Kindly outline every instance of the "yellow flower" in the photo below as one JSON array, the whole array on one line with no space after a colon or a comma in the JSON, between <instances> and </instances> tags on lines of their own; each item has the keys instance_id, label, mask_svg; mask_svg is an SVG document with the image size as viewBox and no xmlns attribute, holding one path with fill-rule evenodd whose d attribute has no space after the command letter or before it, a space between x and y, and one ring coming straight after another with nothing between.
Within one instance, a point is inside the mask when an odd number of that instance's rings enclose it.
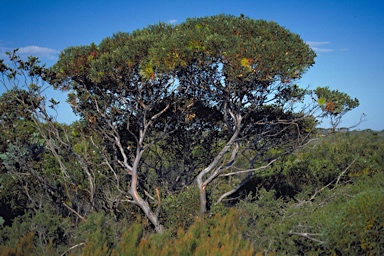
<instances>
[{"instance_id":1,"label":"yellow flower","mask_svg":"<svg viewBox=\"0 0 384 256\"><path fill-rule=\"evenodd\" d=\"M241 66L245 67L250 69L250 64L248 59L246 58L242 58L240 62Z\"/></svg>"}]
</instances>

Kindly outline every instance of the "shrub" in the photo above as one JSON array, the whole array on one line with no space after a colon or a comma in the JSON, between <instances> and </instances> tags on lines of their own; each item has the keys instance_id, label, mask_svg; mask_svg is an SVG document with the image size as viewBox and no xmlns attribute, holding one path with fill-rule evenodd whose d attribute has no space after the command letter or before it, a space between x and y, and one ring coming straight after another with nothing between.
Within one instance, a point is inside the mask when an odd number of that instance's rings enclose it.
<instances>
[{"instance_id":1,"label":"shrub","mask_svg":"<svg viewBox=\"0 0 384 256\"><path fill-rule=\"evenodd\" d=\"M201 220L197 219L186 233L183 228L179 228L176 237L172 237L168 230L163 235L155 234L145 235L144 226L138 223L133 224L123 235L121 240L112 251L112 255L178 255L253 255L254 251L250 241L244 239L242 235L243 228L239 226L237 222L239 215L233 208L227 215L223 216L218 215L209 220ZM90 240L84 248L83 255L88 255L88 248L93 248L93 251L100 252L105 248L103 243L99 241ZM110 255L107 250L104 255Z\"/></svg>"},{"instance_id":2,"label":"shrub","mask_svg":"<svg viewBox=\"0 0 384 256\"><path fill-rule=\"evenodd\" d=\"M384 255L384 189L376 188L361 192L352 199L347 202L327 228L325 237L326 237L328 241L327 246L334 252L344 254L353 252L357 255Z\"/></svg>"},{"instance_id":3,"label":"shrub","mask_svg":"<svg viewBox=\"0 0 384 256\"><path fill-rule=\"evenodd\" d=\"M170 195L164 199L162 207L163 207L163 211L162 211L165 222L164 224L166 228L170 229L176 232L177 228L181 228L186 229L193 223L196 216L198 216L199 210L199 198L198 189L195 187L191 188L187 188L183 191L179 193L174 195Z\"/></svg>"},{"instance_id":4,"label":"shrub","mask_svg":"<svg viewBox=\"0 0 384 256\"><path fill-rule=\"evenodd\" d=\"M3 245L16 249L15 254L22 242L25 248L31 247L31 250L37 255L52 255L54 247L54 251L60 251L65 245L69 238L67 230L69 228L68 219L62 217L49 210L48 207L43 207L33 214L32 213L28 213L22 216L16 217L13 221L12 226L4 226L0 231L0 239ZM28 253L23 255L29 255Z\"/></svg>"}]
</instances>

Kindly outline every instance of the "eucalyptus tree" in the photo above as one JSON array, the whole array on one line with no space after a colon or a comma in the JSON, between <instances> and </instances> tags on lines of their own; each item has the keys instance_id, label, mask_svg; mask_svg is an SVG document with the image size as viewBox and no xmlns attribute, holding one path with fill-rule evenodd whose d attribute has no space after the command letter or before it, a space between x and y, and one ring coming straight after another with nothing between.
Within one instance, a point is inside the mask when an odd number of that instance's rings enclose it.
<instances>
[{"instance_id":1,"label":"eucalyptus tree","mask_svg":"<svg viewBox=\"0 0 384 256\"><path fill-rule=\"evenodd\" d=\"M159 218L161 208L161 193L173 188L193 184L193 178L200 194L200 218L207 210L207 186L220 177L240 174L244 180L232 190L222 194L218 201L231 194L239 188L258 170L266 168L280 157L291 152L309 141L312 133L320 118L332 116L335 120L358 105L358 101L343 93L344 100L337 101L337 92L320 88L312 91L301 88L294 83L314 64L315 53L299 36L273 22L224 15L190 19L178 25L157 24L129 33L118 33L96 45L70 47L61 52L59 60L50 71L44 74L44 79L56 88L69 92L68 101L90 131L102 138L98 141L89 139L114 184L117 194L108 196L114 203L129 202L138 205L159 233L164 230ZM151 176L147 169L152 169L162 181L149 186ZM247 159L246 168L238 170L235 163L240 158ZM91 172L89 186L93 187L95 173ZM89 172L88 164L83 164L84 173Z\"/></svg>"},{"instance_id":2,"label":"eucalyptus tree","mask_svg":"<svg viewBox=\"0 0 384 256\"><path fill-rule=\"evenodd\" d=\"M181 127L185 133L205 131L190 140L204 147L215 145L215 148L210 148L209 153L202 156L206 165L197 171L196 182L200 192L200 217L206 210L207 204L206 187L219 176L249 173L240 186L257 170L262 168L254 164L265 163L264 167L268 166L281 156L291 152L309 141L310 135L320 118L328 116L338 121L345 113L358 106L358 101L345 94L322 87L312 91L299 88L295 82L314 64L315 53L300 37L275 23L241 17L219 15L211 17L190 19L174 28L174 32L156 44L150 52L148 66L155 73L174 72L184 97L188 98L188 106L185 110L185 118L188 124ZM245 156L249 163L248 168L224 174L227 170L232 169L240 154ZM237 190L235 189L220 196L219 201ZM303 104L306 96L311 101L307 104ZM214 143L219 138L220 144ZM205 139L210 138L211 143ZM205 110L201 111L203 105Z\"/></svg>"},{"instance_id":3,"label":"eucalyptus tree","mask_svg":"<svg viewBox=\"0 0 384 256\"><path fill-rule=\"evenodd\" d=\"M77 218L85 220L87 215L93 210L102 208L104 203L100 196L95 194L101 190L96 187L96 172L101 170L96 168L98 159L92 153L92 146L86 146L80 135L85 133L79 124L67 125L58 123L55 119L55 113L58 102L52 98L48 100L45 91L51 86L44 81L52 74L36 57L29 57L25 61L17 55L17 48L13 51L8 53L9 60L0 60L0 84L5 92L1 95L0 112L1 140L0 155L1 175L12 183L21 184L22 188L17 193L19 197L25 196L27 203L23 207L36 211L48 202L53 210L65 216L72 214ZM96 142L99 136L94 136Z\"/></svg>"},{"instance_id":4,"label":"eucalyptus tree","mask_svg":"<svg viewBox=\"0 0 384 256\"><path fill-rule=\"evenodd\" d=\"M51 78L51 82L63 90L71 89L68 100L75 112L79 114L92 130L98 132L107 142L99 146L99 151L103 154L104 162L108 167L124 200L135 203L140 207L159 233L164 230L159 220L160 204L159 188L155 190L157 195L157 210L152 210L148 202L139 191L139 180L140 170L143 154L157 142L174 131L178 125L177 119L181 100L175 100L176 82L175 77L168 73L155 74L148 56L154 44L174 31L171 26L160 25L129 33L119 33L110 38L104 39L99 46L94 45L68 48L61 53L60 59L54 68L56 75ZM121 187L126 176L130 176L130 183L127 189Z\"/></svg>"}]
</instances>

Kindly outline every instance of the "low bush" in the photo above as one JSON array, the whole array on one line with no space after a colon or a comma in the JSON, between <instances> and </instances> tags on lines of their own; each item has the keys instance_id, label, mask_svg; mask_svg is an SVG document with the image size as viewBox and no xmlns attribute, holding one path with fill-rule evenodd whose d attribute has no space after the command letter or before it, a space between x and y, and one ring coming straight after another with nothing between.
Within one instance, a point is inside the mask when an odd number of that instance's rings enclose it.
<instances>
[{"instance_id":1,"label":"low bush","mask_svg":"<svg viewBox=\"0 0 384 256\"><path fill-rule=\"evenodd\" d=\"M384 255L384 189L377 188L363 191L355 196L344 205L326 228L325 233L325 237L327 240L327 246L332 252L344 255L352 252L356 255Z\"/></svg>"}]
</instances>

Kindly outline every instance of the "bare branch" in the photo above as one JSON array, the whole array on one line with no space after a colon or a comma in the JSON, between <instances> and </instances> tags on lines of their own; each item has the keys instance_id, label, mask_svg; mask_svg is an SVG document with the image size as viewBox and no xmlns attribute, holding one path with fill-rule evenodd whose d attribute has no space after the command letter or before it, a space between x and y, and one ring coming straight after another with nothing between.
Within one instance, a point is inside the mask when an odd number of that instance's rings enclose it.
<instances>
[{"instance_id":1,"label":"bare branch","mask_svg":"<svg viewBox=\"0 0 384 256\"><path fill-rule=\"evenodd\" d=\"M63 256L73 249L79 246L81 246L85 244L85 242L83 242L78 244L77 244L73 246L68 249L63 253L60 255Z\"/></svg>"},{"instance_id":2,"label":"bare branch","mask_svg":"<svg viewBox=\"0 0 384 256\"><path fill-rule=\"evenodd\" d=\"M84 221L88 221L87 220L72 208L69 206L64 202L61 203L66 207L66 208L72 212L77 216Z\"/></svg>"},{"instance_id":3,"label":"bare branch","mask_svg":"<svg viewBox=\"0 0 384 256\"><path fill-rule=\"evenodd\" d=\"M156 199L152 196L145 190L144 191L145 195L149 197L151 200L156 201Z\"/></svg>"},{"instance_id":4,"label":"bare branch","mask_svg":"<svg viewBox=\"0 0 384 256\"><path fill-rule=\"evenodd\" d=\"M273 164L273 163L279 159L280 158L275 158L266 165L256 168L252 169L248 169L235 172L233 172L219 175L224 177L226 176L237 175L242 173L246 173L262 170L267 168Z\"/></svg>"},{"instance_id":5,"label":"bare branch","mask_svg":"<svg viewBox=\"0 0 384 256\"><path fill-rule=\"evenodd\" d=\"M336 181L335 186L337 186L340 180L340 179L348 170L357 159L356 157L342 172L338 175L337 179L335 180L334 180L325 186L315 192L308 201L313 201L317 195L325 189L332 185L335 181Z\"/></svg>"},{"instance_id":6,"label":"bare branch","mask_svg":"<svg viewBox=\"0 0 384 256\"><path fill-rule=\"evenodd\" d=\"M312 237L313 236L319 236L322 234L309 233L305 233L293 232L292 230L290 231L289 231L288 235L296 235L312 240L312 241L317 242L322 244L325 242L320 240L319 240Z\"/></svg>"},{"instance_id":7,"label":"bare branch","mask_svg":"<svg viewBox=\"0 0 384 256\"><path fill-rule=\"evenodd\" d=\"M236 186L236 187L229 191L221 195L219 199L217 200L216 204L220 203L223 199L233 194L237 191L253 177L252 173L248 173L247 177L241 181L241 183Z\"/></svg>"}]
</instances>

